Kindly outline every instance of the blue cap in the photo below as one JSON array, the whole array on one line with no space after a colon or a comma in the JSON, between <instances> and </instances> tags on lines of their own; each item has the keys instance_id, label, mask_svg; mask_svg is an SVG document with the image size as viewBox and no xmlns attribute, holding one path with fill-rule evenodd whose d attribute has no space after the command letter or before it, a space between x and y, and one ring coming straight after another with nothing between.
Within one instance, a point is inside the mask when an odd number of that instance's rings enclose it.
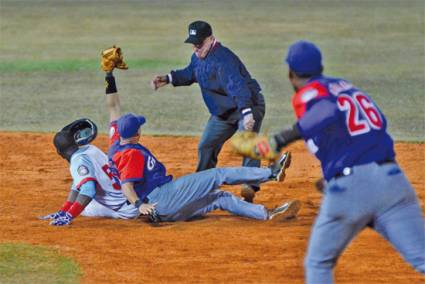
<instances>
[{"instance_id":1,"label":"blue cap","mask_svg":"<svg viewBox=\"0 0 425 284\"><path fill-rule=\"evenodd\" d=\"M117 122L117 124L118 132L121 137L125 139L130 138L136 135L141 125L142 126L146 121L146 120L144 116L138 116L132 113L127 113L119 118Z\"/></svg>"},{"instance_id":2,"label":"blue cap","mask_svg":"<svg viewBox=\"0 0 425 284\"><path fill-rule=\"evenodd\" d=\"M291 70L297 74L308 75L316 75L321 74L322 70L322 56L319 48L311 42L302 40L294 43L289 47L287 55L285 60Z\"/></svg>"}]
</instances>

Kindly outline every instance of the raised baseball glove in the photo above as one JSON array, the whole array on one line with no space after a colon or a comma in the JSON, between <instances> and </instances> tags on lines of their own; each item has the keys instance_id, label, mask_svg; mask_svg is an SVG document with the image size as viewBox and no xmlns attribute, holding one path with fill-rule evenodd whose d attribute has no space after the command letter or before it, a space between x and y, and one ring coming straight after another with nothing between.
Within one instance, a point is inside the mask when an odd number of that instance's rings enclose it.
<instances>
[{"instance_id":1,"label":"raised baseball glove","mask_svg":"<svg viewBox=\"0 0 425 284\"><path fill-rule=\"evenodd\" d=\"M272 137L268 137L264 135L260 135L254 132L245 131L236 133L231 139L231 143L234 149L237 153L250 158L259 160L263 159L271 161L276 161L279 157L279 153L276 149L276 140Z\"/></svg>"},{"instance_id":2,"label":"raised baseball glove","mask_svg":"<svg viewBox=\"0 0 425 284\"><path fill-rule=\"evenodd\" d=\"M123 69L128 69L128 65L124 62L123 55L121 49L121 48L115 46L115 45L110 48L106 49L101 52L101 69L106 72L111 72L114 68Z\"/></svg>"}]
</instances>

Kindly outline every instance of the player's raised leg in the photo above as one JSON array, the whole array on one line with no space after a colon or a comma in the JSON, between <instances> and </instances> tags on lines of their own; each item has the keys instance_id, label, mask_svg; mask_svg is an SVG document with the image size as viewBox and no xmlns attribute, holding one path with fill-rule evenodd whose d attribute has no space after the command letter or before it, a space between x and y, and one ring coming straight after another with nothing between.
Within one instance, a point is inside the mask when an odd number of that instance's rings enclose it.
<instances>
[{"instance_id":1,"label":"player's raised leg","mask_svg":"<svg viewBox=\"0 0 425 284\"><path fill-rule=\"evenodd\" d=\"M281 159L269 168L240 167L236 168L215 168L182 177L164 185L152 192L148 197L151 203L158 203L157 210L160 215L170 215L174 214L186 205L206 196L211 191L218 188L222 185L227 184L232 185L246 183L264 182L272 180L276 180L283 181L284 173L287 163L284 162L291 157L285 153L282 160Z\"/></svg>"}]
</instances>

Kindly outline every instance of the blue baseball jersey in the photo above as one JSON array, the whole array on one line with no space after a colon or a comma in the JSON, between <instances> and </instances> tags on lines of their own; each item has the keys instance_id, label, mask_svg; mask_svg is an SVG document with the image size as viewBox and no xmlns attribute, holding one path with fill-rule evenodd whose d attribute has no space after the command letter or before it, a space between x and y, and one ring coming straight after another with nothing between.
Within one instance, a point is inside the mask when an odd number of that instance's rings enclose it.
<instances>
[{"instance_id":1,"label":"blue baseball jersey","mask_svg":"<svg viewBox=\"0 0 425 284\"><path fill-rule=\"evenodd\" d=\"M145 147L139 144L132 144L120 145L120 137L117 128L116 122L112 122L111 125L109 154L110 162L117 171L122 184L129 182L134 182L134 189L140 200L143 200L156 188L171 181L173 177L171 175L167 175L165 166Z\"/></svg>"},{"instance_id":2,"label":"blue baseball jersey","mask_svg":"<svg viewBox=\"0 0 425 284\"><path fill-rule=\"evenodd\" d=\"M297 126L309 149L321 162L324 178L328 180L340 173L347 167L394 159L395 155L393 141L387 132L387 123L385 117L370 97L364 92L354 86L349 82L343 79L318 76L310 79L307 85L295 93L292 99L292 103L297 119Z\"/></svg>"},{"instance_id":3,"label":"blue baseball jersey","mask_svg":"<svg viewBox=\"0 0 425 284\"><path fill-rule=\"evenodd\" d=\"M192 55L190 64L185 69L177 70L171 72L173 86L181 86L190 85L196 82L199 84L205 104L212 115L221 116L225 118L234 111L252 107L256 105L264 105L264 98L260 93L261 89L257 81L253 79L240 59L231 51L217 42L215 42L206 58L202 59L197 58L195 54Z\"/></svg>"}]
</instances>

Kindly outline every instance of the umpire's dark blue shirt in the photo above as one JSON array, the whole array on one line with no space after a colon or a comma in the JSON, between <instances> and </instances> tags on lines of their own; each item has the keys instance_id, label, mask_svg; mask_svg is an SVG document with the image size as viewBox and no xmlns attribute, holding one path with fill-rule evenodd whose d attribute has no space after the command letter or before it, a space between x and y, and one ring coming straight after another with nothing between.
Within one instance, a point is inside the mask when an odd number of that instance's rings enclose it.
<instances>
[{"instance_id":1,"label":"umpire's dark blue shirt","mask_svg":"<svg viewBox=\"0 0 425 284\"><path fill-rule=\"evenodd\" d=\"M236 110L240 111L246 108L250 108L256 105L264 104L264 99L260 93L261 89L256 80L252 78L244 65L236 55L227 48L216 42L205 59L198 59L195 54L192 55L190 64L186 68L171 72L173 86L181 86L190 85L196 81L199 85L205 102L211 114L224 117L225 118Z\"/></svg>"}]
</instances>

